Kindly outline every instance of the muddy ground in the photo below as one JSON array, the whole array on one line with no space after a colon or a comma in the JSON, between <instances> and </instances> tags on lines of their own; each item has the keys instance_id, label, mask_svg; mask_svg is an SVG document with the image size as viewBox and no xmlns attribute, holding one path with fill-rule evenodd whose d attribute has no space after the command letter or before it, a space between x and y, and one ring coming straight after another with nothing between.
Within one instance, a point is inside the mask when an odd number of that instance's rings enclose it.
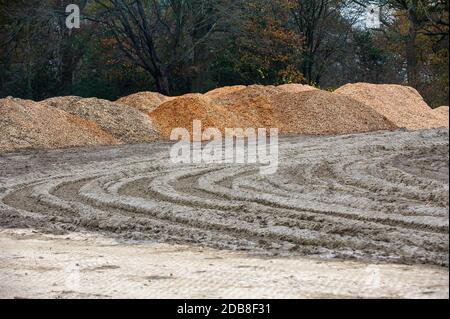
<instances>
[{"instance_id":1,"label":"muddy ground","mask_svg":"<svg viewBox=\"0 0 450 319\"><path fill-rule=\"evenodd\" d=\"M212 249L189 245L179 245L160 243L120 243L113 239L96 234L70 233L63 235L44 234L29 230L0 230L0 244L2 251L0 262L0 298L178 298L182 299L197 298L405 298L448 298L448 268L423 265L375 264L353 261L327 260L303 257L292 257L288 258L252 256L246 253Z\"/></svg>"},{"instance_id":2,"label":"muddy ground","mask_svg":"<svg viewBox=\"0 0 450 319\"><path fill-rule=\"evenodd\" d=\"M170 144L162 142L127 146L76 148L48 151L24 151L0 156L0 223L2 227L33 228L56 234L83 230L99 232L125 240L140 240L184 244L195 244L223 249L243 250L258 254L287 256L296 255L358 259L371 261L448 266L448 160L448 129L437 129L412 132L401 131L328 137L290 137L280 139L278 172L273 175L260 176L258 166L252 165L173 164L168 160Z\"/></svg>"}]
</instances>

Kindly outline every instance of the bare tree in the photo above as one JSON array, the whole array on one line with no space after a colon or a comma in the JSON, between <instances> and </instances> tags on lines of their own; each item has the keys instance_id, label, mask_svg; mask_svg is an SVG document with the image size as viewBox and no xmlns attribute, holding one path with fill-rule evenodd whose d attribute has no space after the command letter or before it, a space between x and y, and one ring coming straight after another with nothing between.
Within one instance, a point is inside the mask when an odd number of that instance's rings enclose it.
<instances>
[{"instance_id":1,"label":"bare tree","mask_svg":"<svg viewBox=\"0 0 450 319\"><path fill-rule=\"evenodd\" d=\"M75 45L73 39L80 34L68 29L65 24L66 13L64 8L74 0L49 0L45 1L29 0L0 0L0 14L7 22L2 29L0 45L3 49L0 53L1 58L9 60L9 66L22 70L25 83L25 97L34 98L40 97L34 93L33 82L39 68L48 65L52 75L52 80L56 86L65 87L72 84L73 76L78 63L83 55L83 47ZM75 2L83 9L88 0L79 0ZM92 34L86 31L83 35L86 42Z\"/></svg>"},{"instance_id":2,"label":"bare tree","mask_svg":"<svg viewBox=\"0 0 450 319\"><path fill-rule=\"evenodd\" d=\"M439 41L448 40L449 16L448 17L449 0L382 0L378 1L368 0L353 0L353 2L363 6L374 2L383 7L387 7L389 12L403 12L406 16L409 22L408 29L408 35L405 44L405 50L407 75L408 83L412 86L416 87L419 81L419 77L417 51L417 36L421 33L430 36L439 37ZM389 26L388 19L381 20L385 25Z\"/></svg>"},{"instance_id":3,"label":"bare tree","mask_svg":"<svg viewBox=\"0 0 450 319\"><path fill-rule=\"evenodd\" d=\"M340 50L345 42L355 21L350 17L343 18L344 8L348 5L349 1L341 0L294 0L291 8L291 12L297 31L304 36L303 60L302 71L307 81L312 84L320 82L321 75L325 70L330 58Z\"/></svg>"},{"instance_id":4,"label":"bare tree","mask_svg":"<svg viewBox=\"0 0 450 319\"><path fill-rule=\"evenodd\" d=\"M164 94L170 94L172 90L171 81L172 72L179 63L188 62L193 56L195 48L205 41L215 29L218 18L214 11L214 0L198 0L194 1L178 0L94 0L100 7L100 12L96 12L96 17L92 19L106 25L114 37L118 45L128 58L151 74L155 81L157 90Z\"/></svg>"}]
</instances>

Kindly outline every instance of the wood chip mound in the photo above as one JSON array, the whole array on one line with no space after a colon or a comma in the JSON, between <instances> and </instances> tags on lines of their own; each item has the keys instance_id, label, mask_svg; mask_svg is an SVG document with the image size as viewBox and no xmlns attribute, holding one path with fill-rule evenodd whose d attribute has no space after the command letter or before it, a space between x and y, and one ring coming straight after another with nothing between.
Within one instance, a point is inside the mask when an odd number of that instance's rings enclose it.
<instances>
[{"instance_id":1,"label":"wood chip mound","mask_svg":"<svg viewBox=\"0 0 450 319\"><path fill-rule=\"evenodd\" d=\"M123 97L117 100L116 103L124 104L145 113L148 113L152 111L161 104L172 99L172 97L169 97L156 92L151 92L145 91L147 92L141 92L129 95L130 96Z\"/></svg>"},{"instance_id":2,"label":"wood chip mound","mask_svg":"<svg viewBox=\"0 0 450 319\"><path fill-rule=\"evenodd\" d=\"M116 139L99 128L95 123L81 119L64 111L56 109L52 109L34 101L11 98L0 99L0 151L10 151L18 149L31 148L59 148L72 146L93 145L109 145L119 143Z\"/></svg>"},{"instance_id":3,"label":"wood chip mound","mask_svg":"<svg viewBox=\"0 0 450 319\"><path fill-rule=\"evenodd\" d=\"M37 147L50 148L84 145L131 143L139 143L170 138L173 128L186 128L192 136L192 125L194 120L201 120L203 129L210 127L218 128L223 135L225 128L278 128L280 134L334 135L394 129L398 128L419 129L449 126L449 113L448 106L443 106L433 110L427 105L417 91L407 86L359 83L345 85L332 93L301 84L287 84L278 86L242 85L219 88L204 94L188 94L178 97L169 97L153 92L142 92L123 97L115 102L94 98L83 98L75 96L57 97L38 102L11 98L0 99L0 152L23 148Z\"/></svg>"},{"instance_id":4,"label":"wood chip mound","mask_svg":"<svg viewBox=\"0 0 450 319\"><path fill-rule=\"evenodd\" d=\"M364 105L350 98L335 95L329 92L319 90L309 86L298 84L290 84L279 86L270 86L252 85L240 90L235 90L212 99L213 103L224 106L242 120L237 125L232 127L278 128L281 134L311 134L316 135L339 134L394 129L394 125L376 112Z\"/></svg>"},{"instance_id":5,"label":"wood chip mound","mask_svg":"<svg viewBox=\"0 0 450 319\"><path fill-rule=\"evenodd\" d=\"M274 106L274 116L283 124L280 129L281 133L290 134L325 135L345 134L365 132L396 129L397 126L380 114L369 107L351 98L325 91L319 90L311 90L309 91L294 93L282 93L272 97L272 102Z\"/></svg>"},{"instance_id":6,"label":"wood chip mound","mask_svg":"<svg viewBox=\"0 0 450 319\"><path fill-rule=\"evenodd\" d=\"M446 117L447 121L449 120L449 106L441 106L434 109L433 112L441 115L445 117Z\"/></svg>"},{"instance_id":7,"label":"wood chip mound","mask_svg":"<svg viewBox=\"0 0 450 319\"><path fill-rule=\"evenodd\" d=\"M417 91L411 87L399 85L381 84L356 83L345 85L335 91L336 94L344 95L352 98L372 108L384 116L393 123L399 127L415 130L420 129L444 127L448 127L448 119L437 112L433 112Z\"/></svg>"},{"instance_id":8,"label":"wood chip mound","mask_svg":"<svg viewBox=\"0 0 450 319\"><path fill-rule=\"evenodd\" d=\"M132 107L122 104L116 103L106 100L94 98L75 99L70 104L69 99L63 99L59 103L53 99L49 104L47 100L40 103L54 109L60 109L80 118L94 122L103 130L118 140L124 143L137 143L157 140L159 136L148 116Z\"/></svg>"},{"instance_id":9,"label":"wood chip mound","mask_svg":"<svg viewBox=\"0 0 450 319\"><path fill-rule=\"evenodd\" d=\"M169 138L173 128L185 128L189 130L192 137L192 120L202 120L202 128L209 127L216 127L223 133L225 128L278 128L281 134L330 135L396 129L396 125L371 108L351 98L309 87L295 86L283 87L252 85L245 87L231 87L215 90L204 95L198 94L189 94L162 104L149 114L164 138Z\"/></svg>"},{"instance_id":10,"label":"wood chip mound","mask_svg":"<svg viewBox=\"0 0 450 319\"><path fill-rule=\"evenodd\" d=\"M247 86L241 85L237 85L233 86L227 86L215 89L205 93L205 96L215 99L219 98L228 94L236 93L237 92L243 90L247 88ZM278 89L282 92L288 92L295 93L308 91L315 90L319 90L312 86L301 84L293 83L285 84L274 87L275 86L265 86L272 89ZM251 85L249 89L254 90L259 88L263 91L264 86L258 85Z\"/></svg>"},{"instance_id":11,"label":"wood chip mound","mask_svg":"<svg viewBox=\"0 0 450 319\"><path fill-rule=\"evenodd\" d=\"M206 96L213 99L227 94L236 92L246 88L246 86L242 85L237 85L233 86L224 86L226 87L217 88L206 93L205 92L205 96Z\"/></svg>"},{"instance_id":12,"label":"wood chip mound","mask_svg":"<svg viewBox=\"0 0 450 319\"><path fill-rule=\"evenodd\" d=\"M315 90L319 90L313 86L307 85L293 83L289 83L291 84L285 84L277 86L277 88L286 92L293 93L305 92Z\"/></svg>"},{"instance_id":13,"label":"wood chip mound","mask_svg":"<svg viewBox=\"0 0 450 319\"><path fill-rule=\"evenodd\" d=\"M74 96L63 96L59 97L55 97L44 100L38 103L45 106L63 109L68 107L72 104L77 102L83 99L82 97Z\"/></svg>"},{"instance_id":14,"label":"wood chip mound","mask_svg":"<svg viewBox=\"0 0 450 319\"><path fill-rule=\"evenodd\" d=\"M217 96L211 99L213 104L216 104L222 106L228 111L232 112L235 117L239 118L239 121L230 127L239 127L244 128L248 127L255 128L266 128L277 127L279 128L283 126L283 122L278 120L274 114L274 104L273 97L279 95L280 91L277 87L273 86L251 85L239 90L232 90L228 92Z\"/></svg>"},{"instance_id":15,"label":"wood chip mound","mask_svg":"<svg viewBox=\"0 0 450 319\"><path fill-rule=\"evenodd\" d=\"M213 103L211 99L201 94L187 94L162 104L149 114L153 122L164 139L169 139L173 128L183 128L187 129L193 138L193 120L201 120L202 128L213 127L218 128L224 134L224 128L229 127L241 127L235 124L241 124L241 118L223 106Z\"/></svg>"}]
</instances>

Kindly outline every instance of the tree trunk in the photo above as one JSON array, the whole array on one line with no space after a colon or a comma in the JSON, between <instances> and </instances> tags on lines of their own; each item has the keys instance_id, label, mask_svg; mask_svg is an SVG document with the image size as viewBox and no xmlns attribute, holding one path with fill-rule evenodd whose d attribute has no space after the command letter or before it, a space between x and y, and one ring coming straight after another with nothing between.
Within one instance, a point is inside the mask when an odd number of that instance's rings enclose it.
<instances>
[{"instance_id":1,"label":"tree trunk","mask_svg":"<svg viewBox=\"0 0 450 319\"><path fill-rule=\"evenodd\" d=\"M30 36L30 30L31 26L29 20L26 25L26 55L27 59L26 66L26 97L29 99L33 99L32 78L32 69L33 65L32 60L32 52L33 54Z\"/></svg>"},{"instance_id":2,"label":"tree trunk","mask_svg":"<svg viewBox=\"0 0 450 319\"><path fill-rule=\"evenodd\" d=\"M61 65L61 73L60 77L61 85L61 89L65 92L70 92L72 88L73 82L73 75L76 67L76 63L75 59L70 55L72 54L70 50L65 50L65 53L63 50L63 53Z\"/></svg>"},{"instance_id":3,"label":"tree trunk","mask_svg":"<svg viewBox=\"0 0 450 319\"><path fill-rule=\"evenodd\" d=\"M308 54L305 54L303 63L302 72L308 84L311 85L313 84L313 78L312 74L313 62L312 57L310 53L306 53Z\"/></svg>"},{"instance_id":4,"label":"tree trunk","mask_svg":"<svg viewBox=\"0 0 450 319\"><path fill-rule=\"evenodd\" d=\"M155 78L157 89L159 93L169 96L171 92L170 87L169 80L168 76L167 71L161 71L156 75L154 76Z\"/></svg>"},{"instance_id":5,"label":"tree trunk","mask_svg":"<svg viewBox=\"0 0 450 319\"><path fill-rule=\"evenodd\" d=\"M409 12L409 25L408 38L406 46L407 73L407 78L409 86L415 87L418 83L417 63L417 59L416 36L417 36L416 29L416 25L414 16Z\"/></svg>"}]
</instances>

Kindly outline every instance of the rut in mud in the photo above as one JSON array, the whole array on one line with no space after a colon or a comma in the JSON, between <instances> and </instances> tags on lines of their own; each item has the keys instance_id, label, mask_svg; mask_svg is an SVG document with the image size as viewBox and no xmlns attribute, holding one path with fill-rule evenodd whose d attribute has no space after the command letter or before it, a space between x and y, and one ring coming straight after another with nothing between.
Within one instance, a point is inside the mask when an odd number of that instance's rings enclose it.
<instances>
[{"instance_id":1,"label":"rut in mud","mask_svg":"<svg viewBox=\"0 0 450 319\"><path fill-rule=\"evenodd\" d=\"M448 129L433 129L413 132L402 131L370 133L330 137L286 137L280 139L278 173L266 176L259 175L259 166L234 164L208 165L174 165L168 160L170 144L161 142L110 147L90 147L43 151L23 151L0 156L0 225L4 227L31 227L53 232L85 230L98 231L124 239L147 240L176 243L192 243L219 248L244 250L264 254L289 256L294 255L346 258L386 262L434 264L448 266L448 182L449 140Z\"/></svg>"}]
</instances>

